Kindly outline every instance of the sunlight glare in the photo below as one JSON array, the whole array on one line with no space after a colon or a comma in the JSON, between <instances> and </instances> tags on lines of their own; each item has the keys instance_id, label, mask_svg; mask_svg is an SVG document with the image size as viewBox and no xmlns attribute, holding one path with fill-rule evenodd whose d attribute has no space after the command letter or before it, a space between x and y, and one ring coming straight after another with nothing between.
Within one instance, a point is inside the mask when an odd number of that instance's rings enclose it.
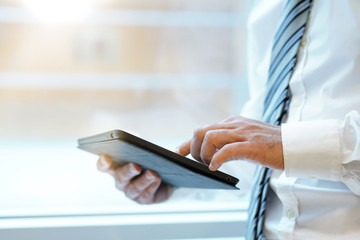
<instances>
[{"instance_id":1,"label":"sunlight glare","mask_svg":"<svg viewBox=\"0 0 360 240\"><path fill-rule=\"evenodd\" d=\"M84 20L90 16L93 10L94 6L92 0L23 0L25 5L38 21L45 24L55 24L74 23L78 23Z\"/></svg>"}]
</instances>

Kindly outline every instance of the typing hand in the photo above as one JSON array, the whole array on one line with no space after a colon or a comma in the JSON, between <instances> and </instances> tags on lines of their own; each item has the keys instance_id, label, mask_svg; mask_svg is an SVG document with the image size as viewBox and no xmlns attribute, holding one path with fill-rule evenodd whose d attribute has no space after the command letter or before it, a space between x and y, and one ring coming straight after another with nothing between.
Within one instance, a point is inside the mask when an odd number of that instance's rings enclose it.
<instances>
[{"instance_id":1,"label":"typing hand","mask_svg":"<svg viewBox=\"0 0 360 240\"><path fill-rule=\"evenodd\" d=\"M190 154L197 160L209 166L209 169L215 171L224 163L231 160L240 160L245 159L271 168L284 170L284 165L281 134L281 127L269 124L259 121L238 116L234 116L226 119L219 123L206 126L195 130L193 138L181 145L178 151L183 155Z\"/></svg>"}]
</instances>

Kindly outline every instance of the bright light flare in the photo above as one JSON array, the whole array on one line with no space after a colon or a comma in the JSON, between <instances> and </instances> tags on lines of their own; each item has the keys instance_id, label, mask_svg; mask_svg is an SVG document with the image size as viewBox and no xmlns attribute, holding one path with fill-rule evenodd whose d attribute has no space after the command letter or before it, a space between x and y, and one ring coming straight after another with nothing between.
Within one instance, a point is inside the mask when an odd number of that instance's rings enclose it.
<instances>
[{"instance_id":1,"label":"bright light flare","mask_svg":"<svg viewBox=\"0 0 360 240\"><path fill-rule=\"evenodd\" d=\"M33 16L42 23L47 24L56 24L77 23L81 22L85 20L90 16L94 9L94 5L92 0L22 0Z\"/></svg>"}]
</instances>

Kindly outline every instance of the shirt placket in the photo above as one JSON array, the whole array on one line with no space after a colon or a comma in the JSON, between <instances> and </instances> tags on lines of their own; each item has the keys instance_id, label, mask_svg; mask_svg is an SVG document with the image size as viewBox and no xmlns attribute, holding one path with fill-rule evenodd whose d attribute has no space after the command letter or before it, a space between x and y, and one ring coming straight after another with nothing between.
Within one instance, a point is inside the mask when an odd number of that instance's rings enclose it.
<instances>
[{"instance_id":1,"label":"shirt placket","mask_svg":"<svg viewBox=\"0 0 360 240\"><path fill-rule=\"evenodd\" d=\"M307 56L306 52L307 50L308 36L306 35L301 42L299 47L298 60L297 66L295 67L292 78L291 78L289 83L292 96L289 109L289 114L287 120L289 122L296 122L301 120L302 110L305 103L306 94L305 87L303 80L303 73L305 66Z\"/></svg>"},{"instance_id":2,"label":"shirt placket","mask_svg":"<svg viewBox=\"0 0 360 240\"><path fill-rule=\"evenodd\" d=\"M296 223L296 219L299 215L299 207L298 200L294 192L294 185L297 178L290 178L285 176L285 173L282 173L276 181L276 191L279 198L283 205L283 209L281 218L279 223L277 227L277 233L280 239L284 239L289 240L293 239L294 230Z\"/></svg>"}]
</instances>

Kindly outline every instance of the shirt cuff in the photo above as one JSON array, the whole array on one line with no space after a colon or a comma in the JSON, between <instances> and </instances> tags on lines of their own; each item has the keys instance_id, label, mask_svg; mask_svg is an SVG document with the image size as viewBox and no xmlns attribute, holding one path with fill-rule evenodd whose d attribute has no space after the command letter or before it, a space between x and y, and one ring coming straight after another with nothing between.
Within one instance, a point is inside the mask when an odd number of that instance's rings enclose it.
<instances>
[{"instance_id":1,"label":"shirt cuff","mask_svg":"<svg viewBox=\"0 0 360 240\"><path fill-rule=\"evenodd\" d=\"M340 123L336 120L325 120L321 121L315 121L291 123L281 125L282 131L285 175L289 177L308 178L317 178L338 181L341 179L341 157L340 142L338 130Z\"/></svg>"}]
</instances>

